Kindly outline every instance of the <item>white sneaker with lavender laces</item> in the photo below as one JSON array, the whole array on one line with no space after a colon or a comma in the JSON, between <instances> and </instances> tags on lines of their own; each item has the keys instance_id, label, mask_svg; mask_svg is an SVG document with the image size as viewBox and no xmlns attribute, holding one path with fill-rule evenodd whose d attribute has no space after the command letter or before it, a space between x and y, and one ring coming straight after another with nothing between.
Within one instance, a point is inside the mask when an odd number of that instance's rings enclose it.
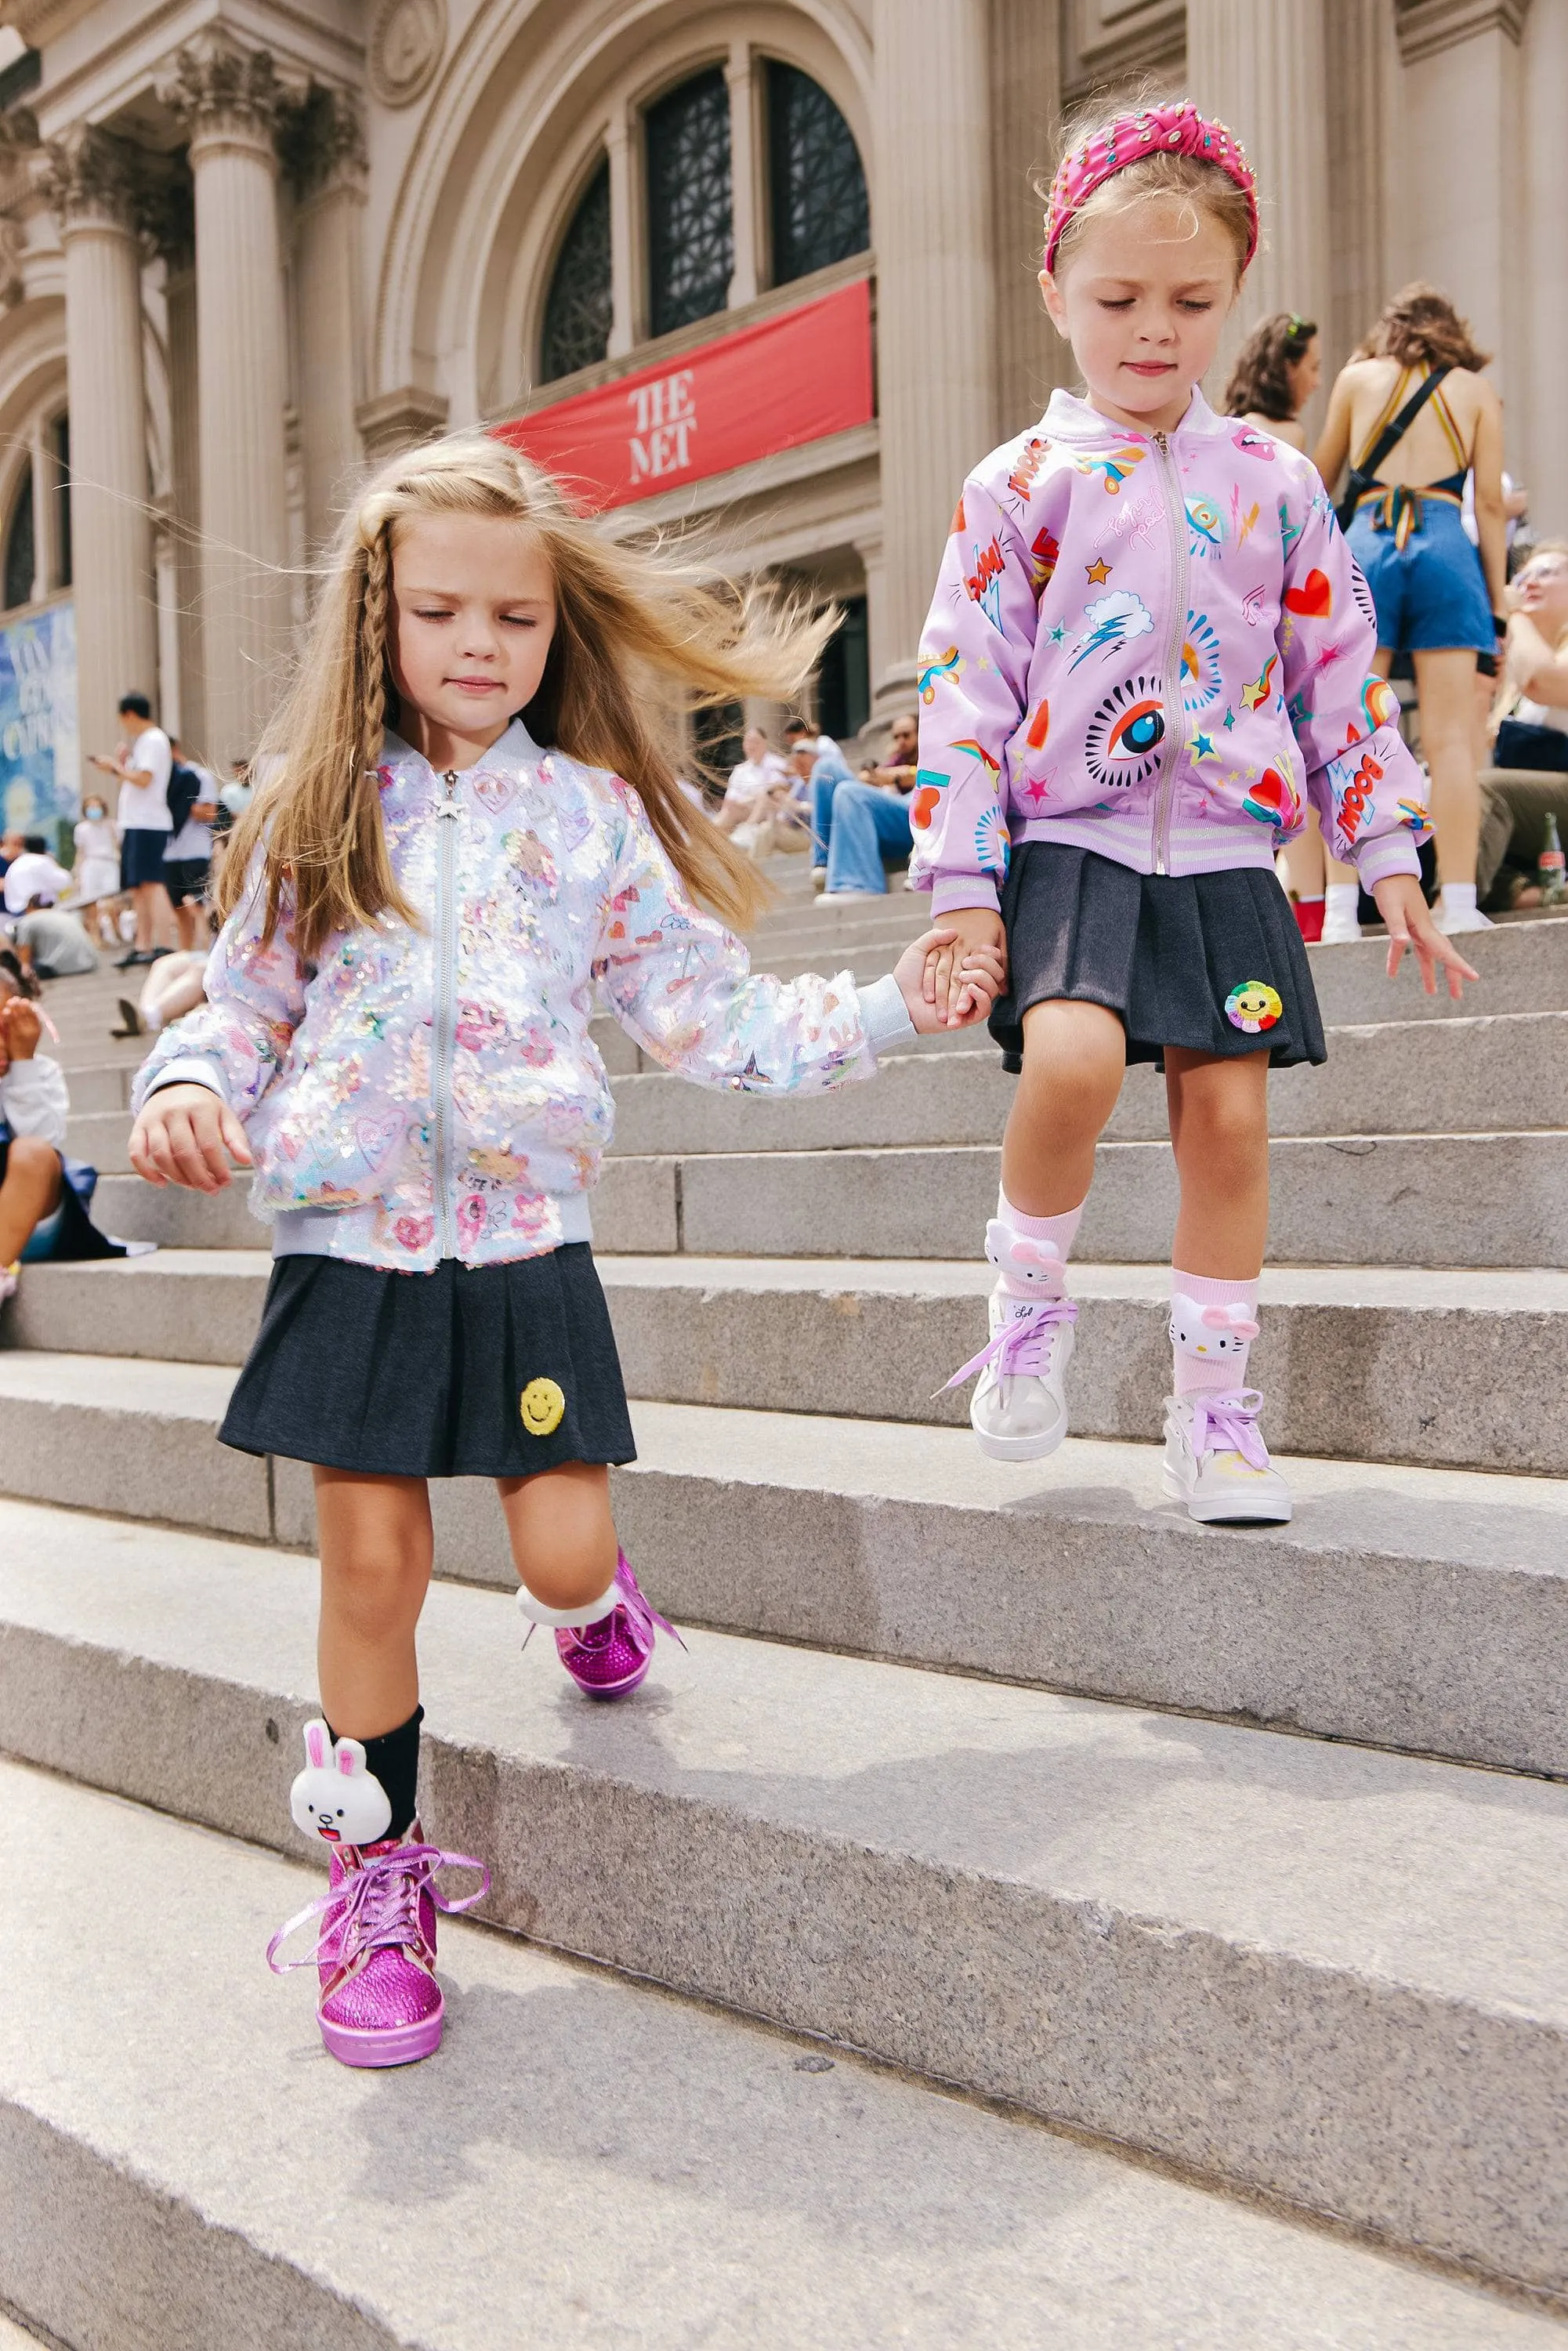
<instances>
[{"instance_id":1,"label":"white sneaker with lavender laces","mask_svg":"<svg viewBox=\"0 0 1568 2351\"><path fill-rule=\"evenodd\" d=\"M1061 1294L1065 1270L1061 1255L1046 1244L1015 1233L998 1218L988 1225L986 1254L1000 1273L988 1301L988 1343L946 1384L948 1389L980 1373L970 1411L971 1425L981 1450L990 1458L1008 1460L1044 1458L1059 1447L1069 1431L1064 1384L1074 1344L1075 1304Z\"/></svg>"},{"instance_id":2,"label":"white sneaker with lavender laces","mask_svg":"<svg viewBox=\"0 0 1568 2351\"><path fill-rule=\"evenodd\" d=\"M1288 1522L1292 1515L1291 1495L1285 1479L1273 1468L1257 1420L1263 1400L1258 1390L1239 1388L1223 1394L1199 1393L1166 1399L1164 1488L1167 1497L1184 1501L1190 1518L1203 1523Z\"/></svg>"}]
</instances>

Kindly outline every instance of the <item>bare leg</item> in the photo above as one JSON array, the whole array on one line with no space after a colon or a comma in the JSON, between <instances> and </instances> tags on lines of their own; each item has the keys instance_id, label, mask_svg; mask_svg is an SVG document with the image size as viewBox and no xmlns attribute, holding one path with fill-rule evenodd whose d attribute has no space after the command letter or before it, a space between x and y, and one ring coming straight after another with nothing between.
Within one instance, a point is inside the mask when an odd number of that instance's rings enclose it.
<instances>
[{"instance_id":1,"label":"bare leg","mask_svg":"<svg viewBox=\"0 0 1568 2351\"><path fill-rule=\"evenodd\" d=\"M1004 1136L1001 1184L1009 1202L1027 1215L1049 1217L1080 1207L1090 1188L1097 1141L1115 1105L1125 1068L1125 1036L1117 1015L1091 1003L1057 1000L1034 1005L1023 1015L1024 1065Z\"/></svg>"},{"instance_id":2,"label":"bare leg","mask_svg":"<svg viewBox=\"0 0 1568 2351\"><path fill-rule=\"evenodd\" d=\"M10 1143L4 1184L0 1184L0 1268L9 1267L17 1259L39 1221L53 1213L60 1201L63 1178L60 1157L51 1145L36 1136L18 1136Z\"/></svg>"},{"instance_id":3,"label":"bare leg","mask_svg":"<svg viewBox=\"0 0 1568 2351\"><path fill-rule=\"evenodd\" d=\"M1428 764L1439 875L1442 883L1475 883L1479 830L1479 791L1474 737L1476 654L1471 649L1417 651L1414 656L1420 703L1421 741Z\"/></svg>"},{"instance_id":4,"label":"bare leg","mask_svg":"<svg viewBox=\"0 0 1568 2351\"><path fill-rule=\"evenodd\" d=\"M420 1701L414 1636L433 1565L433 1538L427 1485L422 1478L369 1476L317 1467L314 1472L321 1565L319 1671L321 1708L335 1734L364 1740L384 1735L406 1723Z\"/></svg>"},{"instance_id":5,"label":"bare leg","mask_svg":"<svg viewBox=\"0 0 1568 2351\"><path fill-rule=\"evenodd\" d=\"M548 1609L570 1609L600 1598L613 1584L619 1549L610 1504L608 1471L602 1465L569 1463L529 1478L497 1479L517 1573L531 1595Z\"/></svg>"},{"instance_id":6,"label":"bare leg","mask_svg":"<svg viewBox=\"0 0 1568 2351\"><path fill-rule=\"evenodd\" d=\"M1186 1272L1218 1280L1250 1280L1261 1271L1269 1213L1267 1093L1268 1051L1233 1058L1210 1057L1186 1049L1167 1048L1166 1055L1169 1123L1180 1182L1180 1204L1173 1249L1174 1263Z\"/></svg>"},{"instance_id":7,"label":"bare leg","mask_svg":"<svg viewBox=\"0 0 1568 2351\"><path fill-rule=\"evenodd\" d=\"M1285 849L1283 853L1291 887L1301 900L1322 898L1324 891L1326 855L1323 841L1315 809L1309 808L1303 831Z\"/></svg>"}]
</instances>

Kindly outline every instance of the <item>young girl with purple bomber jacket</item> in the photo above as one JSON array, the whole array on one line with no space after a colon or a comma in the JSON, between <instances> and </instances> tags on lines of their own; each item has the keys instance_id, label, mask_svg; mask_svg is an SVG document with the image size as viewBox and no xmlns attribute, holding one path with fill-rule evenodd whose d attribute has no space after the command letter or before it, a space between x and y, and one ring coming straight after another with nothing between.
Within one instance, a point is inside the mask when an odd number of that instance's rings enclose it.
<instances>
[{"instance_id":1,"label":"young girl with purple bomber jacket","mask_svg":"<svg viewBox=\"0 0 1568 2351\"><path fill-rule=\"evenodd\" d=\"M879 983L750 976L744 948L695 899L741 920L756 906L753 868L682 794L656 720L687 702L795 695L831 625L719 595L668 557L616 547L575 513L551 481L499 440L472 434L433 444L383 467L350 513L326 572L301 671L257 762L266 781L235 835L222 885L225 923L206 970L207 1003L164 1034L138 1079L131 1159L143 1176L213 1191L229 1180L227 1155L256 1168L251 1205L273 1222L276 1263L260 1330L220 1432L229 1445L313 1464L320 1552L319 1697L290 1807L298 1828L330 1848L330 1890L273 1940L318 1917L319 2021L327 2049L349 2065L394 2065L431 2053L443 2032L434 1940L441 1862L414 1819L421 1714L414 1635L434 1560L428 1479L482 1475L497 1480L528 1625L552 1626L565 1669L589 1697L622 1696L647 1672L657 1619L616 1542L606 1468L635 1453L616 1351L590 1246L589 1202L614 1108L589 1019L601 1001L653 1058L695 1081L739 1091L811 1092L873 1074L877 1054L902 1035L984 1017L1000 982L1000 955L982 946L940 1014L922 991L929 934Z\"/></svg>"},{"instance_id":2,"label":"young girl with purple bomber jacket","mask_svg":"<svg viewBox=\"0 0 1568 2351\"><path fill-rule=\"evenodd\" d=\"M1312 805L1338 855L1354 862L1389 930L1389 974L1411 946L1429 993L1441 963L1453 996L1473 972L1429 918L1417 881L1423 779L1396 730L1396 697L1371 672L1377 640L1372 602L1311 463L1269 433L1212 413L1197 390L1259 239L1253 175L1234 136L1183 101L1120 115L1070 135L1049 195L1040 287L1085 380L1084 397L1056 392L1041 423L983 460L963 484L922 648L920 750L912 876L958 937L931 949L925 986L946 1006L967 950L1005 942L1009 978L989 1023L1019 1084L1004 1138L1001 1193L985 1251L997 1269L988 1345L953 1383L979 1372L970 1420L986 1453L1017 1460L1049 1455L1068 1433L1067 1380L1075 1317L1063 1270L1127 1061L1162 1065L1180 1186L1172 1280L1173 1389L1166 1416L1165 1489L1200 1520L1287 1520L1292 1505L1257 1425L1262 1399L1246 1382L1269 1213L1267 1071L1326 1057L1307 956L1272 867Z\"/></svg>"}]
</instances>

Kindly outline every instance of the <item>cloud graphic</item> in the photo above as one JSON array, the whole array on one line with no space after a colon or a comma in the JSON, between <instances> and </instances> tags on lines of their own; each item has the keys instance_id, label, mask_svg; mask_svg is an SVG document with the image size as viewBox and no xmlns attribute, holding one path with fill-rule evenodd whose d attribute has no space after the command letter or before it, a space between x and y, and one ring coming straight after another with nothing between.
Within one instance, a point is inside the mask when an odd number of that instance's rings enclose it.
<instances>
[{"instance_id":1,"label":"cloud graphic","mask_svg":"<svg viewBox=\"0 0 1568 2351\"><path fill-rule=\"evenodd\" d=\"M1088 604L1084 613L1085 629L1079 639L1071 668L1076 667L1092 653L1107 653L1122 644L1154 631L1153 614L1141 598L1130 590L1113 590Z\"/></svg>"}]
</instances>

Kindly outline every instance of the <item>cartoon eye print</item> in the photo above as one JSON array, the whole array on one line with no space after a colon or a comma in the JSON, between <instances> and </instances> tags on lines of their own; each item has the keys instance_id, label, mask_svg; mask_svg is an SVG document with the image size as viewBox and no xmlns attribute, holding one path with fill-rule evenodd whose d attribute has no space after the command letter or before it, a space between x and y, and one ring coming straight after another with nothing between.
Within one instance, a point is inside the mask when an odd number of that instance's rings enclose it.
<instances>
[{"instance_id":1,"label":"cartoon eye print","mask_svg":"<svg viewBox=\"0 0 1568 2351\"><path fill-rule=\"evenodd\" d=\"M1190 715L1202 714L1219 699L1222 684L1218 635L1206 614L1189 611L1180 654L1181 692L1184 709Z\"/></svg>"},{"instance_id":2,"label":"cartoon eye print","mask_svg":"<svg viewBox=\"0 0 1568 2351\"><path fill-rule=\"evenodd\" d=\"M1097 708L1086 731L1084 761L1092 780L1100 787L1129 787L1145 783L1157 768L1166 726L1158 677L1138 674L1117 686Z\"/></svg>"}]
</instances>

